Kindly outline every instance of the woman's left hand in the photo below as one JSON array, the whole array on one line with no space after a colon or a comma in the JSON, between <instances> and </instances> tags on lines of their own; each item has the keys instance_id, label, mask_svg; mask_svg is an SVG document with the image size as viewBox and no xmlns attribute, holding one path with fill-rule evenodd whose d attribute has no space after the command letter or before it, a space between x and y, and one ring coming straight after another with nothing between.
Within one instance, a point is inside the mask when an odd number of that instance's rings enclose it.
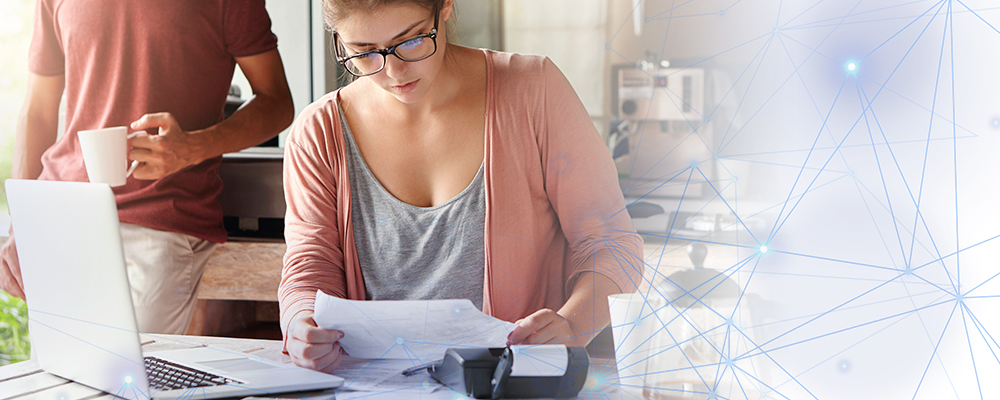
<instances>
[{"instance_id":1,"label":"woman's left hand","mask_svg":"<svg viewBox=\"0 0 1000 400\"><path fill-rule=\"evenodd\" d=\"M542 309L516 322L515 327L508 337L508 345L527 344L542 344L546 343L559 344L564 344L568 346L585 346L589 341L589 335L579 333L570 321L551 309Z\"/></svg>"}]
</instances>

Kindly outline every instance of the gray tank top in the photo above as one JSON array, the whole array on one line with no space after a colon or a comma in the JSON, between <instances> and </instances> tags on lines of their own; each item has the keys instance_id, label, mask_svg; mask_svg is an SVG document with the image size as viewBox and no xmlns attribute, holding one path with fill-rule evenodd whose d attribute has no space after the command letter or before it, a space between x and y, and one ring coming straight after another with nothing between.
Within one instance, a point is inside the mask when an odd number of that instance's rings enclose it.
<instances>
[{"instance_id":1,"label":"gray tank top","mask_svg":"<svg viewBox=\"0 0 1000 400\"><path fill-rule=\"evenodd\" d=\"M341 110L342 128L344 132L348 173L351 189L352 222L356 249L368 298L372 300L410 300L467 298L482 310L485 257L484 250L485 198L482 165L468 187L452 199L434 207L419 207L402 202L389 193L373 175L358 149L344 115Z\"/></svg>"}]
</instances>

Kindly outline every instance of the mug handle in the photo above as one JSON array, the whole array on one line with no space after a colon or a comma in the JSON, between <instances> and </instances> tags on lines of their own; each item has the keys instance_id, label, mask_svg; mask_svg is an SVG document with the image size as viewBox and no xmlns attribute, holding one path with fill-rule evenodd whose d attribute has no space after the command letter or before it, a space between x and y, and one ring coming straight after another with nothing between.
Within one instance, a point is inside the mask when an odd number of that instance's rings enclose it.
<instances>
[{"instance_id":1,"label":"mug handle","mask_svg":"<svg viewBox=\"0 0 1000 400\"><path fill-rule=\"evenodd\" d=\"M124 177L128 178L133 172L139 164L140 162L137 160L133 160L130 166L126 172L126 176Z\"/></svg>"}]
</instances>

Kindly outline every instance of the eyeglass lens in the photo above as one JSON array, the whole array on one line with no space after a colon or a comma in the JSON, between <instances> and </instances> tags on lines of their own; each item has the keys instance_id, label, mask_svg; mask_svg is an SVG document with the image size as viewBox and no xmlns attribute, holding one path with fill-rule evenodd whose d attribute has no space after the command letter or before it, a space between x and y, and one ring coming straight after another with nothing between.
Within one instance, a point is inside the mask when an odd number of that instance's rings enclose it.
<instances>
[{"instance_id":1,"label":"eyeglass lens","mask_svg":"<svg viewBox=\"0 0 1000 400\"><path fill-rule=\"evenodd\" d=\"M418 61L428 57L434 53L436 49L434 40L426 36L421 36L406 41L392 47L389 52L404 61ZM352 73L358 75L366 75L374 73L382 69L385 62L385 56L379 52L369 52L362 56L358 57L353 57L347 60L343 65ZM341 48L343 52L347 53L346 49Z\"/></svg>"}]
</instances>

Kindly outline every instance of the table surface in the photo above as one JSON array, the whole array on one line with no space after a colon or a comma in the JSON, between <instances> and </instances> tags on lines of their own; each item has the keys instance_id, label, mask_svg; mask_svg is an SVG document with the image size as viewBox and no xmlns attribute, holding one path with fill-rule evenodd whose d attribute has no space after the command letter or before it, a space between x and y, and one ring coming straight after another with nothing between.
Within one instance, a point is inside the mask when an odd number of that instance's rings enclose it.
<instances>
[{"instance_id":1,"label":"table surface","mask_svg":"<svg viewBox=\"0 0 1000 400\"><path fill-rule=\"evenodd\" d=\"M284 243L232 242L218 248L202 281L198 298L207 299L234 299L276 301L276 288L280 279L281 259L285 249ZM0 400L56 399L75 400L111 400L115 396L43 372L34 360L27 361L0 367ZM144 351L180 349L210 345L243 352L284 363L290 363L288 356L281 354L281 341L195 336L156 335L142 335ZM643 282L644 286L679 269L692 267L684 248L686 241L666 244L647 241L644 247L647 272L656 271ZM596 384L580 393L579 398L626 399L638 399L634 394L623 393L616 384ZM734 248L709 244L709 254L704 263L706 268L726 268L736 256ZM605 359L592 359L590 382L597 380L608 382L617 380L613 361ZM0 237L1 244L7 237Z\"/></svg>"},{"instance_id":2,"label":"table surface","mask_svg":"<svg viewBox=\"0 0 1000 400\"><path fill-rule=\"evenodd\" d=\"M34 360L21 362L0 367L0 399L23 400L48 399L73 400L111 400L117 397L61 378L42 371ZM281 353L281 341L194 336L170 335L141 335L144 352L190 348L209 345L242 352L282 363L290 363L290 357ZM617 385L609 384L600 384L599 381L609 382L616 379L613 359L593 359L588 384L578 398L583 399L635 399L632 395L622 394ZM296 397L304 394L287 394L275 397ZM413 397L412 393L399 396L400 398ZM598 380L598 376L605 378Z\"/></svg>"}]
</instances>

